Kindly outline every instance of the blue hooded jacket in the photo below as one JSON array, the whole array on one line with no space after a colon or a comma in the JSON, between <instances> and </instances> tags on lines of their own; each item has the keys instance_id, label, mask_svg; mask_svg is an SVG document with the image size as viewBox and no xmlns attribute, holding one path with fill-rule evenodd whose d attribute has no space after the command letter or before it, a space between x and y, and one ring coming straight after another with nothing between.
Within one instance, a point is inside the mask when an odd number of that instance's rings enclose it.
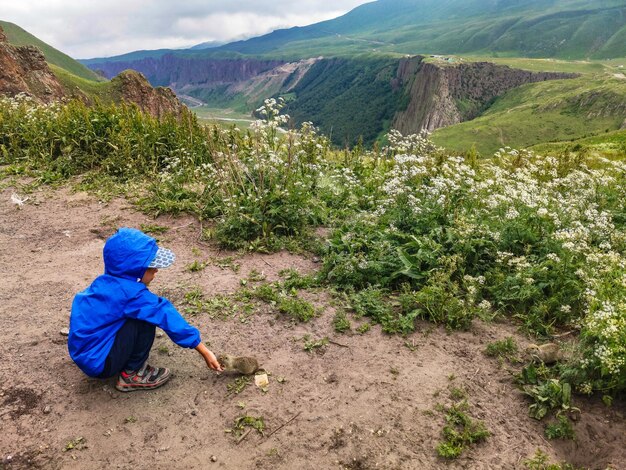
<instances>
[{"instance_id":1,"label":"blue hooded jacket","mask_svg":"<svg viewBox=\"0 0 626 470\"><path fill-rule=\"evenodd\" d=\"M194 348L201 342L199 331L188 324L185 320L169 301L152 293L141 281L146 270L156 255L158 247L154 239L135 229L122 228L106 241L103 252L105 273L97 277L88 288L75 296L72 306L68 344L70 356L83 372L92 377L98 376L103 370L106 358L111 349L117 333L127 319L142 320L160 327L177 345L188 348Z\"/></svg>"}]
</instances>

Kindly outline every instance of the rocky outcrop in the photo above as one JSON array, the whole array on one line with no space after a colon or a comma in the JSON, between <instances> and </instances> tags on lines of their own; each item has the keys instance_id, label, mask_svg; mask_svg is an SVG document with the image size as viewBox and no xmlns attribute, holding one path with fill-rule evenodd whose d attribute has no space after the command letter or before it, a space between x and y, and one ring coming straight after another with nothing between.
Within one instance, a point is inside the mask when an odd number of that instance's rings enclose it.
<instances>
[{"instance_id":1,"label":"rocky outcrop","mask_svg":"<svg viewBox=\"0 0 626 470\"><path fill-rule=\"evenodd\" d=\"M408 102L406 109L397 111L391 126L405 134L418 132L422 129L433 130L475 118L497 97L512 89L528 83L557 79L574 78L577 74L544 72L532 72L486 62L464 63L441 63L425 62L423 57L417 56L401 60L393 85L403 87L408 95Z\"/></svg>"},{"instance_id":2,"label":"rocky outcrop","mask_svg":"<svg viewBox=\"0 0 626 470\"><path fill-rule=\"evenodd\" d=\"M48 103L61 98L65 96L65 91L49 67L42 52L34 46L14 46L8 43L4 33L0 27L0 94L12 97L19 94L25 94L40 102Z\"/></svg>"},{"instance_id":3,"label":"rocky outcrop","mask_svg":"<svg viewBox=\"0 0 626 470\"><path fill-rule=\"evenodd\" d=\"M111 85L119 96L121 100L137 104L140 109L145 112L159 118L167 114L172 113L179 116L183 111L184 106L178 99L175 94L170 88L164 87L159 87L153 88L145 77L137 71L127 70L122 72L111 80Z\"/></svg>"}]
</instances>

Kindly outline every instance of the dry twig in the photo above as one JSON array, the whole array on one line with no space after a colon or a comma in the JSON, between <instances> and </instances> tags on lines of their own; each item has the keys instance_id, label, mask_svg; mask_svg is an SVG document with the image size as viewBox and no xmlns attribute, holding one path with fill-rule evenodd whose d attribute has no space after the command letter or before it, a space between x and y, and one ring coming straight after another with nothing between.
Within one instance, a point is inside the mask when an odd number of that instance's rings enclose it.
<instances>
[{"instance_id":1,"label":"dry twig","mask_svg":"<svg viewBox=\"0 0 626 470\"><path fill-rule=\"evenodd\" d=\"M301 412L296 413L294 416L284 423L268 434L267 437L268 438L276 432L285 426L290 423L298 417L301 413Z\"/></svg>"},{"instance_id":2,"label":"dry twig","mask_svg":"<svg viewBox=\"0 0 626 470\"><path fill-rule=\"evenodd\" d=\"M236 444L237 444L241 443L250 433L252 430L253 429L248 429L237 439Z\"/></svg>"}]
</instances>

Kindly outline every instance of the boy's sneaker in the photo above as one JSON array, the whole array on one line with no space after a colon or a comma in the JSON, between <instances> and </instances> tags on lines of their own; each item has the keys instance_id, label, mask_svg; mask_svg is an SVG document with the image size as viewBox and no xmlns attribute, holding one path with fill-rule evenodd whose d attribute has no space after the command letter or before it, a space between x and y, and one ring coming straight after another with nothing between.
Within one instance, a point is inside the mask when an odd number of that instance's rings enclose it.
<instances>
[{"instance_id":1,"label":"boy's sneaker","mask_svg":"<svg viewBox=\"0 0 626 470\"><path fill-rule=\"evenodd\" d=\"M122 371L119 375L116 387L117 391L126 392L138 390L145 390L158 388L167 382L170 378L170 370L167 368L159 368L150 366L146 363L140 370L130 372Z\"/></svg>"}]
</instances>

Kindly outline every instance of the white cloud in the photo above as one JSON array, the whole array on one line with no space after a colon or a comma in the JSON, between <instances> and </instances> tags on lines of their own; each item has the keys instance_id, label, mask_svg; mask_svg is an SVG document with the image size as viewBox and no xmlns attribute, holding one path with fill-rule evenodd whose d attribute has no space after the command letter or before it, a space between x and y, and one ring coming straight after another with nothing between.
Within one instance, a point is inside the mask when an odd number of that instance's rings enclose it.
<instances>
[{"instance_id":1,"label":"white cloud","mask_svg":"<svg viewBox=\"0 0 626 470\"><path fill-rule=\"evenodd\" d=\"M0 19L15 23L54 47L76 58L84 58L110 56L142 49L174 48L187 47L206 41L229 41L264 34L278 28L307 25L338 16L369 0L341 0L329 1L301 0L297 2L285 0L228 1L202 0L175 2L168 0L115 0L78 2L74 0L4 0Z\"/></svg>"}]
</instances>

